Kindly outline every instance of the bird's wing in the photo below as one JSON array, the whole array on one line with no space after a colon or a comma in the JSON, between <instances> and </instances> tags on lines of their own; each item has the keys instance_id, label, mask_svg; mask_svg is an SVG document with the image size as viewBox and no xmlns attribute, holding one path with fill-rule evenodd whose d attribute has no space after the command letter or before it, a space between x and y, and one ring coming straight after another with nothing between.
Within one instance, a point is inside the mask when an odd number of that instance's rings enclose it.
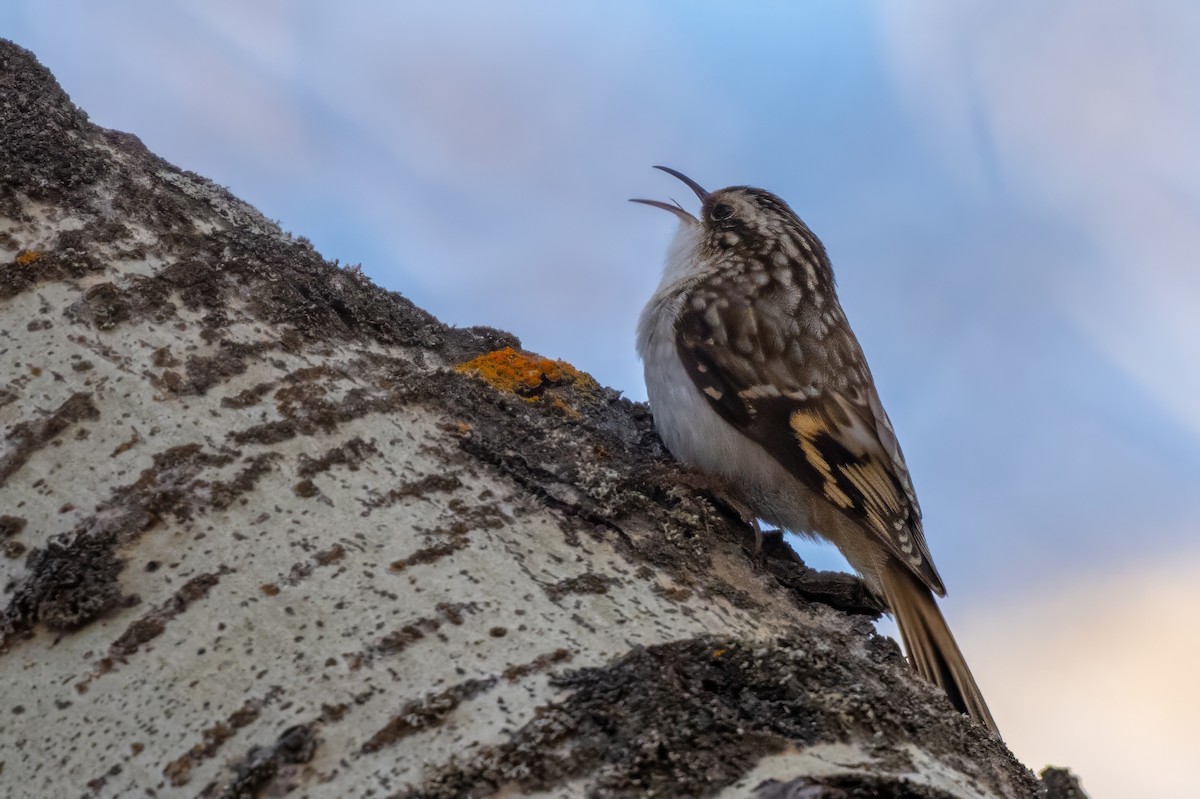
<instances>
[{"instance_id":1,"label":"bird's wing","mask_svg":"<svg viewBox=\"0 0 1200 799\"><path fill-rule=\"evenodd\" d=\"M739 295L728 281L700 283L689 294L676 326L676 349L691 378L716 412L763 448L806 485L875 536L936 593L944 596L944 585L931 560L923 535L920 510L896 436L878 397L863 355L835 299L823 309L794 307L796 292L757 286L753 295Z\"/></svg>"}]
</instances>

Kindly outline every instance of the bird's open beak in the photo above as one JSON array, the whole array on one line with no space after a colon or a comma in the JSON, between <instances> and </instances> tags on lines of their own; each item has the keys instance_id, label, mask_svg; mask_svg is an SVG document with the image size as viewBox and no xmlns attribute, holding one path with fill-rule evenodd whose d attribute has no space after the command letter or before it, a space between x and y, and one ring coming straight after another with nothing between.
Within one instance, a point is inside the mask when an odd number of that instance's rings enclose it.
<instances>
[{"instance_id":1,"label":"bird's open beak","mask_svg":"<svg viewBox=\"0 0 1200 799\"><path fill-rule=\"evenodd\" d=\"M694 191L702 202L707 198L708 192L700 186L697 182L677 171L668 167L662 166L655 166L654 168L661 170L675 177L683 182Z\"/></svg>"},{"instance_id":2,"label":"bird's open beak","mask_svg":"<svg viewBox=\"0 0 1200 799\"><path fill-rule=\"evenodd\" d=\"M676 201L672 200L673 204L655 200L643 199L633 199L629 201L648 205L668 211L679 217L682 221L691 222L698 222L695 216L688 212ZM679 179L695 192L702 202L708 196L708 192L692 179L673 169L663 166L655 166L654 168L664 171Z\"/></svg>"},{"instance_id":3,"label":"bird's open beak","mask_svg":"<svg viewBox=\"0 0 1200 799\"><path fill-rule=\"evenodd\" d=\"M675 204L665 202L656 200L644 199L630 199L631 202L640 203L662 209L672 213L679 217L681 221L695 223L699 221L692 214L681 207L677 202L673 201Z\"/></svg>"}]
</instances>

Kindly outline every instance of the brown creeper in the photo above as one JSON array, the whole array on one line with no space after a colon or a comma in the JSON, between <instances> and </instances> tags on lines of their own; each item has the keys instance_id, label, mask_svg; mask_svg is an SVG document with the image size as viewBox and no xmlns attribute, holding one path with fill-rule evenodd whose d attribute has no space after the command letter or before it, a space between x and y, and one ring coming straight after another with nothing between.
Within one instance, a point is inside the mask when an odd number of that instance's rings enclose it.
<instances>
[{"instance_id":1,"label":"brown creeper","mask_svg":"<svg viewBox=\"0 0 1200 799\"><path fill-rule=\"evenodd\" d=\"M919 673L945 690L954 706L996 731L996 725L932 594L946 595L924 539L919 508L901 450L860 347L837 299L832 270L823 245L782 199L767 191L742 185L709 192L672 168L658 167L686 183L703 201L698 219L678 205L652 200L634 200L675 213L681 224L671 244L660 285L640 316L637 340L656 428L675 458L717 478L759 518L792 532L822 537L835 544L872 589L884 599L896 618L908 656Z\"/></svg>"}]
</instances>

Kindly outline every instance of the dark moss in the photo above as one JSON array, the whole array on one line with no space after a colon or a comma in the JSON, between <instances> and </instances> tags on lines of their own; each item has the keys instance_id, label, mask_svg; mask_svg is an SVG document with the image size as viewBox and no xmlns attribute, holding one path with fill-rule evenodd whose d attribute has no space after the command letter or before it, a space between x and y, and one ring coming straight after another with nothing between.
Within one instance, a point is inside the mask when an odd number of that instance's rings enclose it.
<instances>
[{"instance_id":1,"label":"dark moss","mask_svg":"<svg viewBox=\"0 0 1200 799\"><path fill-rule=\"evenodd\" d=\"M12 633L27 631L38 620L53 630L69 630L77 628L102 615L118 605L122 598L117 581L122 565L114 553L114 537L110 534L91 537L78 537L68 542L52 541L43 548L32 550L27 559L27 575L14 592L4 614L0 640L9 638Z\"/></svg>"},{"instance_id":2,"label":"dark moss","mask_svg":"<svg viewBox=\"0 0 1200 799\"><path fill-rule=\"evenodd\" d=\"M128 227L119 221L107 219L96 219L87 223L83 230L87 236L96 241L107 244L128 239L132 235Z\"/></svg>"},{"instance_id":3,"label":"dark moss","mask_svg":"<svg viewBox=\"0 0 1200 799\"><path fill-rule=\"evenodd\" d=\"M0 212L13 218L21 218L18 192L37 200L61 205L70 201L79 190L111 174L114 168L109 154L97 147L86 114L74 105L48 70L39 64L31 53L8 41L0 40L0 95L6 98L0 121L0 140L6 144L0 149Z\"/></svg>"},{"instance_id":4,"label":"dark moss","mask_svg":"<svg viewBox=\"0 0 1200 799\"><path fill-rule=\"evenodd\" d=\"M754 794L755 799L958 799L958 795L914 782L906 778L864 774L852 774L819 778L805 777L785 782L769 780L756 788Z\"/></svg>"},{"instance_id":5,"label":"dark moss","mask_svg":"<svg viewBox=\"0 0 1200 799\"><path fill-rule=\"evenodd\" d=\"M216 509L228 508L240 497L252 491L259 480L274 469L275 464L283 457L277 453L269 452L244 459L247 465L228 481L215 481L210 484L209 504Z\"/></svg>"},{"instance_id":6,"label":"dark moss","mask_svg":"<svg viewBox=\"0 0 1200 799\"><path fill-rule=\"evenodd\" d=\"M570 694L562 701L539 708L533 720L512 734L508 741L447 766L421 784L398 794L409 799L464 796L487 797L517 787L524 791L548 791L570 780L589 778L595 797L697 797L713 795L748 772L764 756L792 747L854 739L880 741L873 757L907 763L901 747L908 742L970 770L972 763L999 763L1007 758L1003 745L961 717L946 720L925 712L930 692L900 677L901 670L870 652L865 660L848 656L849 640L831 640L828 632L798 634L764 645L708 636L634 651L607 666L580 670L553 680ZM983 766L972 776L1002 795L1010 784L1025 785L1031 797L1038 791L1035 778L1014 764L1003 775ZM941 795L892 779L874 783L894 791L880 796L943 799ZM863 796L872 779L854 775L828 783L850 796Z\"/></svg>"}]
</instances>

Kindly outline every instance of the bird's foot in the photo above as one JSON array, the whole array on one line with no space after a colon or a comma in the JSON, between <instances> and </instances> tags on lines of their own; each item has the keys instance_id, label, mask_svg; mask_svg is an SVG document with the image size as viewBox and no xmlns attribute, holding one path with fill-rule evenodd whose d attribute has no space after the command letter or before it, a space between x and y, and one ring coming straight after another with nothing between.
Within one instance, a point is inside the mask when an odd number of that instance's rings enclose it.
<instances>
[{"instance_id":1,"label":"bird's foot","mask_svg":"<svg viewBox=\"0 0 1200 799\"><path fill-rule=\"evenodd\" d=\"M802 563L799 557L786 542L782 530L770 529L764 531L758 518L749 506L737 498L727 480L686 466L675 464L670 471L669 480L673 488L683 487L704 493L715 503L731 513L753 531L753 546L750 553L757 566L764 567L768 559L779 559Z\"/></svg>"}]
</instances>

